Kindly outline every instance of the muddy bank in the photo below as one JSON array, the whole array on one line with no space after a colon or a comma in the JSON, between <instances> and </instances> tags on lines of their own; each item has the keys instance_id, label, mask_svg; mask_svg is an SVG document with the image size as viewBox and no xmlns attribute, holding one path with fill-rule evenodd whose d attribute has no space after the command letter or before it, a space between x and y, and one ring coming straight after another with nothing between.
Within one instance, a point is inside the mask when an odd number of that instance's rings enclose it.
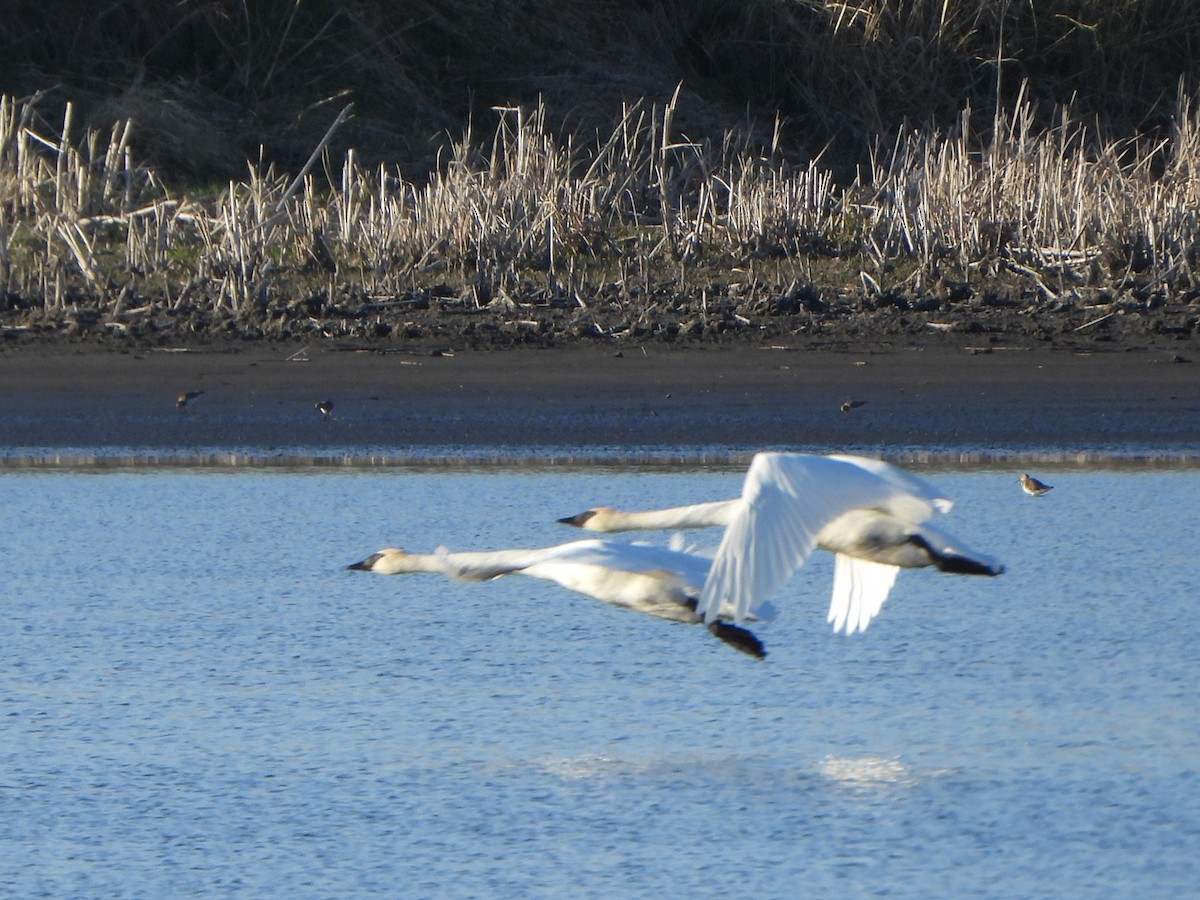
<instances>
[{"instance_id":1,"label":"muddy bank","mask_svg":"<svg viewBox=\"0 0 1200 900\"><path fill-rule=\"evenodd\" d=\"M342 348L415 351L544 348L580 345L616 350L643 347L750 347L772 344L823 349L896 348L942 336L957 339L962 346L1111 351L1171 347L1185 358L1200 338L1200 294L1156 292L1151 285L1126 287L1117 295L1099 289L1045 303L1024 295L1016 286L998 282L994 285L940 284L921 296L893 293L872 297L827 287L754 288L722 283L683 292L670 285L630 298L618 284L601 288L587 299L532 288L517 298L456 291L446 285L386 298L345 295L336 299L298 287L287 301L275 299L246 315L217 310L212 303L147 299L124 301L117 313L86 304L53 310L11 295L0 298L0 349L69 345L135 352L181 346L220 348L263 342L304 344L336 342Z\"/></svg>"},{"instance_id":2,"label":"muddy bank","mask_svg":"<svg viewBox=\"0 0 1200 900\"><path fill-rule=\"evenodd\" d=\"M68 448L239 449L268 454L297 452L402 453L416 448L653 447L693 454L707 448L867 449L885 454L924 449L1003 453L1051 449L1073 452L1195 453L1200 446L1200 363L1185 362L1174 341L1104 353L980 343L953 334L848 349L783 342L725 347L647 345L615 347L581 343L520 351L348 349L339 343L297 345L261 343L119 350L63 345L27 346L0 352L0 444L8 453ZM333 403L329 416L315 408L319 400ZM180 393L203 392L181 407Z\"/></svg>"}]
</instances>

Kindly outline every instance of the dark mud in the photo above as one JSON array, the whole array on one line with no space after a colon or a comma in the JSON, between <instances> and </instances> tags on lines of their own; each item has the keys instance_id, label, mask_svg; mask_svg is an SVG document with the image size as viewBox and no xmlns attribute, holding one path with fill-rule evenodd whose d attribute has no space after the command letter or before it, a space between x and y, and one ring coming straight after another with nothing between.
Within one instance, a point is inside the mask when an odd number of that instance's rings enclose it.
<instances>
[{"instance_id":1,"label":"dark mud","mask_svg":"<svg viewBox=\"0 0 1200 900\"><path fill-rule=\"evenodd\" d=\"M234 346L265 342L298 344L332 341L345 347L419 351L485 349L579 345L619 348L646 345L733 347L779 343L826 348L888 348L941 335L960 337L984 349L997 346L1044 347L1062 350L1137 350L1171 345L1185 358L1200 335L1200 294L1166 294L1135 286L1114 299L1104 292L1039 300L1005 291L986 292L963 285L941 285L936 292L918 298L899 294L869 297L805 288L741 293L738 285L722 285L681 293L668 286L649 294L630 297L614 284L586 300L532 288L518 298L474 290L465 296L446 286L393 298L343 297L335 302L318 293L297 301L270 300L247 315L215 311L211 305L129 300L116 315L84 304L48 311L10 296L0 303L0 346L88 345L126 351L171 346Z\"/></svg>"},{"instance_id":2,"label":"dark mud","mask_svg":"<svg viewBox=\"0 0 1200 900\"><path fill-rule=\"evenodd\" d=\"M385 300L269 302L250 316L221 316L184 303L129 302L117 317L84 307L51 314L10 301L0 320L0 444L9 456L71 448L107 448L110 453L234 451L265 455L341 454L505 456L517 448L572 448L589 456L640 447L689 456L773 447L948 455L1055 454L1200 455L1200 298L1126 293L1121 301L1073 297L1046 302L946 288L944 296L871 298L801 290L741 297L732 285L681 295L670 289L630 300L615 286L587 303L529 290L521 298L453 295L447 288ZM182 406L176 399L190 392L204 392Z\"/></svg>"},{"instance_id":3,"label":"dark mud","mask_svg":"<svg viewBox=\"0 0 1200 900\"><path fill-rule=\"evenodd\" d=\"M147 456L239 453L261 458L487 459L538 458L549 459L651 457L719 460L769 447L816 451L864 451L897 459L1028 456L1087 460L1115 454L1179 459L1200 455L1200 363L1185 363L1174 342L1110 352L988 346L952 334L851 349L774 342L723 347L632 343L601 347L588 343L509 351L352 349L333 341L297 345L263 342L165 347L122 352L75 345L26 346L0 353L0 456L29 459L84 454ZM316 407L322 400L333 404L328 415ZM203 391L181 407L178 397Z\"/></svg>"}]
</instances>

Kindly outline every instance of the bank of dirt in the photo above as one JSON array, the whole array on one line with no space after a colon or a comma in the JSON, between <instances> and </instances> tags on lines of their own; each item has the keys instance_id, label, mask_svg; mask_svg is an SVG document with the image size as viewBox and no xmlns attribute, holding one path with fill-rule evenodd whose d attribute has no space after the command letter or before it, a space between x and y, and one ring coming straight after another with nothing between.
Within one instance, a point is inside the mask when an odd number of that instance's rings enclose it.
<instances>
[{"instance_id":1,"label":"bank of dirt","mask_svg":"<svg viewBox=\"0 0 1200 900\"><path fill-rule=\"evenodd\" d=\"M745 291L729 284L682 292L669 286L632 300L614 285L586 299L532 288L517 298L502 293L490 298L435 288L387 298L349 297L333 302L320 293L289 301L274 300L250 313L217 312L211 304L127 302L118 316L88 304L50 309L9 296L0 303L0 348L80 346L129 351L179 346L202 347L250 346L259 342L298 346L315 343L358 349L422 351L578 346L618 350L641 347L749 347L773 344L827 349L896 348L942 336L982 350L1012 347L1081 351L1115 351L1172 348L1185 358L1200 335L1200 295L1131 289L1117 297L1100 291L1044 302L1007 288L942 284L920 297L896 293L875 297L811 288Z\"/></svg>"},{"instance_id":2,"label":"bank of dirt","mask_svg":"<svg viewBox=\"0 0 1200 900\"><path fill-rule=\"evenodd\" d=\"M875 335L872 340L775 338L724 342L562 339L500 352L448 339L401 344L320 340L301 342L226 340L120 346L113 342L6 341L0 355L0 445L10 453L42 454L66 448L120 448L120 452L213 449L284 455L304 451L362 454L497 453L532 446L601 450L644 447L694 456L712 447L721 453L776 447L822 451L856 449L892 456L923 451L999 454L1024 452L1194 454L1200 446L1200 361L1192 362L1191 342L1166 335L1133 334L1110 325L1110 340L1075 337L1044 341L1018 336L957 333ZM315 408L320 400L333 403L329 416ZM177 400L187 392L203 392L182 406Z\"/></svg>"}]
</instances>

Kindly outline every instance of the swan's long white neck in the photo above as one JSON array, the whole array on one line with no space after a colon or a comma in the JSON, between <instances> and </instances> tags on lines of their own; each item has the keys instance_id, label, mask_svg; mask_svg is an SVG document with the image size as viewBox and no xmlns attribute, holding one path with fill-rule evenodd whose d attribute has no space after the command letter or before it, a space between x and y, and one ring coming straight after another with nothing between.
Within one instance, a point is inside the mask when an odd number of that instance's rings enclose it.
<instances>
[{"instance_id":1,"label":"swan's long white neck","mask_svg":"<svg viewBox=\"0 0 1200 900\"><path fill-rule=\"evenodd\" d=\"M349 567L386 575L426 573L443 573L446 567L444 556L440 554L416 554L393 548L389 548L380 551L364 560Z\"/></svg>"},{"instance_id":2,"label":"swan's long white neck","mask_svg":"<svg viewBox=\"0 0 1200 900\"><path fill-rule=\"evenodd\" d=\"M348 568L389 575L429 573L442 575L461 580L488 580L529 566L547 553L545 549L520 550L448 552L442 549L432 554L411 553L395 548L388 548L378 552L359 563L353 564Z\"/></svg>"},{"instance_id":3,"label":"swan's long white neck","mask_svg":"<svg viewBox=\"0 0 1200 900\"><path fill-rule=\"evenodd\" d=\"M609 533L640 530L677 530L728 525L737 511L739 500L730 500L696 504L665 509L633 512L601 507L568 519L559 520L565 524L571 524L593 532Z\"/></svg>"}]
</instances>

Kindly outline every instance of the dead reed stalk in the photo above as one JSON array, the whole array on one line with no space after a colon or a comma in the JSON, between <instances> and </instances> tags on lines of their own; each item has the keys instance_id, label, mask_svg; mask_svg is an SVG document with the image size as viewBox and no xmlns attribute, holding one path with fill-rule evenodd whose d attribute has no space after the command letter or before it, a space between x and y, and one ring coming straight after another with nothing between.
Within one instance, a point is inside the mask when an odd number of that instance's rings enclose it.
<instances>
[{"instance_id":1,"label":"dead reed stalk","mask_svg":"<svg viewBox=\"0 0 1200 900\"><path fill-rule=\"evenodd\" d=\"M1111 141L1061 108L1053 128L1038 128L1032 100L1022 91L1011 108L998 111L990 138L975 135L969 108L951 133L905 128L875 150L872 163L852 183L840 184L820 164L790 165L732 135L720 145L691 140L673 127L677 95L661 106L636 103L622 110L610 132L583 146L550 133L544 107L498 107L495 130L482 142L470 127L435 172L420 181L389 165L363 167L353 150L333 161L321 142L300 174L290 178L259 162L214 198L174 200L153 172L133 164L133 124L75 136L70 105L57 131L37 119L36 102L0 98L0 272L4 289L59 313L86 307L108 312L110 328L122 329L138 309L198 310L210 319L263 320L314 294L342 305L371 304L434 288L461 298L471 307L513 311L532 294L581 311L604 285L620 281L622 302L648 310L655 290L669 282L682 294L736 278L755 283L768 266L788 283L810 281L831 260L841 282L817 288L879 296L897 290L919 295L945 279L980 283L1003 277L1024 286L1037 303L1056 302L1094 288L1120 293L1133 285L1166 292L1196 289L1200 224L1200 124L1193 101L1181 88L1172 132L1158 141ZM327 177L313 175L321 161Z\"/></svg>"}]
</instances>

